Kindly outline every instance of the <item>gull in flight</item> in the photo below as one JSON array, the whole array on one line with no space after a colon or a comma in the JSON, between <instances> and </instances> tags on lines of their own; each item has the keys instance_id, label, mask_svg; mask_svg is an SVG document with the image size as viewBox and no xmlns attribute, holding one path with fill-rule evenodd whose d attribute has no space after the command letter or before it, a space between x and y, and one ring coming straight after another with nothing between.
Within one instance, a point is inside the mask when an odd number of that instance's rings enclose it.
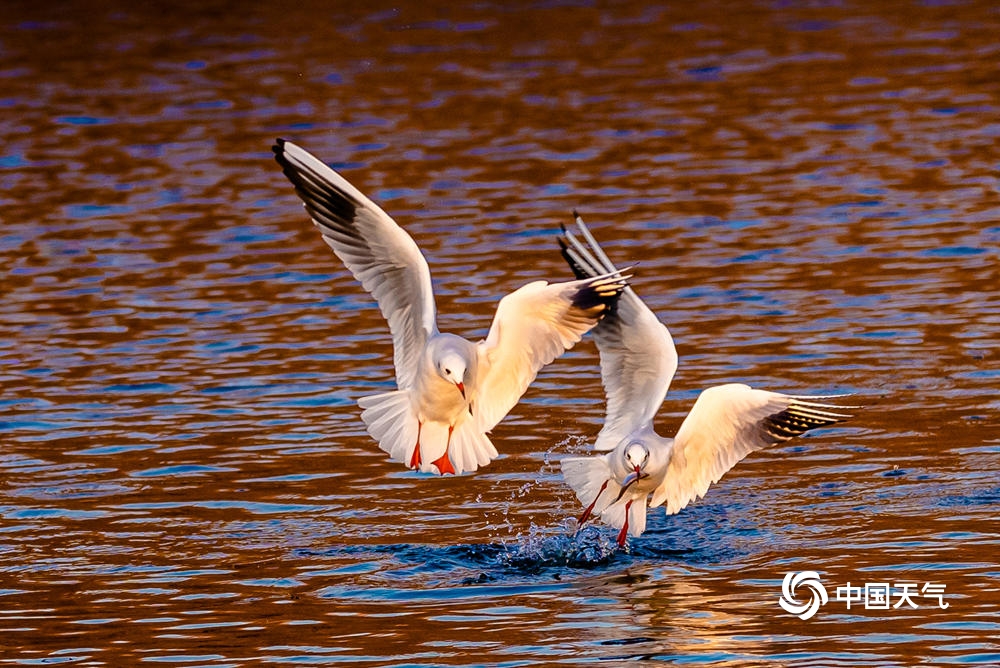
<instances>
[{"instance_id":1,"label":"gull in flight","mask_svg":"<svg viewBox=\"0 0 1000 668\"><path fill-rule=\"evenodd\" d=\"M562 475L586 509L579 518L578 527L594 516L619 530L617 542L623 548L629 534L637 537L645 530L647 507L665 506L666 514L676 514L694 500L703 497L711 485L751 452L788 440L811 429L833 424L853 416L842 411L860 407L831 405L820 401L838 396L793 396L757 389L736 382L703 390L672 440L655 434L652 420L665 397L679 362L671 334L630 287L626 288L613 309L593 331L599 351L603 383L607 398L606 419L593 447L608 454L586 457L568 457L561 460ZM563 226L563 236L559 239L563 254L578 278L614 273L615 268L574 211L577 234Z\"/></svg>"},{"instance_id":2,"label":"gull in flight","mask_svg":"<svg viewBox=\"0 0 1000 668\"><path fill-rule=\"evenodd\" d=\"M393 342L397 390L359 399L367 430L391 459L419 471L445 475L474 471L499 455L486 434L514 407L541 368L570 348L606 314L627 284L628 277L616 272L563 283L531 282L501 299L486 339L477 343L438 330L429 266L414 241L390 216L330 167L297 145L279 138L272 150L325 241L367 291L373 295L388 323Z\"/></svg>"}]
</instances>

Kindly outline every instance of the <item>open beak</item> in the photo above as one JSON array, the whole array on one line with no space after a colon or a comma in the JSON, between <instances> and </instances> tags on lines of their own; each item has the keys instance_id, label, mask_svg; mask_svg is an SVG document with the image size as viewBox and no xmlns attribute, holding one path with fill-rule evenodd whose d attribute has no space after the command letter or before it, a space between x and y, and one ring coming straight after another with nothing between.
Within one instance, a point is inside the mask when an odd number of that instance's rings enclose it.
<instances>
[{"instance_id":1,"label":"open beak","mask_svg":"<svg viewBox=\"0 0 1000 668\"><path fill-rule=\"evenodd\" d=\"M459 390L464 400L466 397L464 383L462 382L456 382L455 384L456 386Z\"/></svg>"}]
</instances>

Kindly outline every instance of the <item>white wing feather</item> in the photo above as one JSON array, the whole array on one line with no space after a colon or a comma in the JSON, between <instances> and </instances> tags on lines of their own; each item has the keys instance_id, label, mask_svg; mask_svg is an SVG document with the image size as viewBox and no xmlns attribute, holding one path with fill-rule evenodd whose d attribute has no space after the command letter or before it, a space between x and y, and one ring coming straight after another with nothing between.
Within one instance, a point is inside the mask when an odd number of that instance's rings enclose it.
<instances>
[{"instance_id":1,"label":"white wing feather","mask_svg":"<svg viewBox=\"0 0 1000 668\"><path fill-rule=\"evenodd\" d=\"M605 423L594 445L596 450L611 450L633 430L650 424L666 395L678 365L678 356L670 332L629 286L614 307L592 332L600 353L602 380L607 398ZM593 276L617 271L590 234L580 217L576 216L577 229L582 237L582 241L572 231L564 229L563 252L578 277Z\"/></svg>"},{"instance_id":2,"label":"white wing feather","mask_svg":"<svg viewBox=\"0 0 1000 668\"><path fill-rule=\"evenodd\" d=\"M390 216L339 174L305 150L290 142L279 139L273 148L277 161L303 201L309 214L322 233L324 240L377 302L388 323L393 338L396 379L400 390L412 387L418 362L427 339L436 332L436 313L429 268L416 243Z\"/></svg>"},{"instance_id":3,"label":"white wing feather","mask_svg":"<svg viewBox=\"0 0 1000 668\"><path fill-rule=\"evenodd\" d=\"M852 417L838 411L855 407L830 405L808 401L814 397L798 397L751 388L746 385L733 383L710 388L701 393L690 413L683 422L674 440L670 461L664 482L654 490L650 506L665 504L667 514L677 513L695 499L704 496L710 485L715 483L749 453L792 438L814 428L829 425Z\"/></svg>"},{"instance_id":4,"label":"white wing feather","mask_svg":"<svg viewBox=\"0 0 1000 668\"><path fill-rule=\"evenodd\" d=\"M535 378L539 370L578 342L587 331L591 330L608 311L612 302L621 294L626 278L619 276L600 276L595 278L554 284L538 281L528 284L509 294L500 301L487 338L479 344L479 369L480 377L474 414L482 430L489 431L511 410Z\"/></svg>"},{"instance_id":5,"label":"white wing feather","mask_svg":"<svg viewBox=\"0 0 1000 668\"><path fill-rule=\"evenodd\" d=\"M853 416L839 411L860 407L834 405L816 402L829 397L787 395L755 389L739 384L730 384L708 389L701 394L673 440L654 438L662 443L664 462L650 467L663 472L661 483L653 490L650 506L665 504L668 515L678 512L694 499L704 496L706 490L749 453L790 439L816 427L830 425ZM594 448L607 451L645 430L652 434L652 419L664 398L677 367L677 355L670 333L630 288L626 288L616 306L593 331L600 352L603 379L608 403L606 419ZM563 228L562 253L579 278L614 271L614 267L577 215L575 232ZM604 473L613 484L605 457L564 459L563 476L585 504L597 498L598 478ZM600 510L602 520L617 527L624 526L626 499L621 499ZM629 517L630 534L639 535L644 528L645 509L633 503Z\"/></svg>"}]
</instances>

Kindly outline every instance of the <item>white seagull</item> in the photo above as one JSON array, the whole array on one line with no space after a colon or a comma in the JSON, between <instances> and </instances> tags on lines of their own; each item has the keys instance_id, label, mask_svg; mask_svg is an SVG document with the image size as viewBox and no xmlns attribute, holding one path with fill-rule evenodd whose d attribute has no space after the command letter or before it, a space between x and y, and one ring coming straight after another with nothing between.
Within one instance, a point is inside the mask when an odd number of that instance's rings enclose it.
<instances>
[{"instance_id":1,"label":"white seagull","mask_svg":"<svg viewBox=\"0 0 1000 668\"><path fill-rule=\"evenodd\" d=\"M373 295L389 325L393 341L397 390L359 399L368 432L392 458L410 468L443 475L474 471L499 455L486 434L514 407L540 369L570 348L604 316L625 287L627 278L619 273L554 284L535 280L501 299L486 340L476 343L438 330L429 266L414 241L390 216L330 167L297 145L279 138L273 148L277 161L293 185L325 241L367 291Z\"/></svg>"},{"instance_id":2,"label":"white seagull","mask_svg":"<svg viewBox=\"0 0 1000 668\"><path fill-rule=\"evenodd\" d=\"M593 515L619 530L618 545L624 547L628 535L639 536L645 530L647 507L665 506L666 514L676 514L697 498L749 453L790 439L816 427L829 425L853 417L842 410L857 408L816 402L831 396L794 396L766 391L735 383L712 387L702 392L674 438L663 438L654 432L653 419L665 397L679 361L670 333L629 286L613 308L593 331L598 346L607 404L605 421L593 448L610 453L600 456L562 458L563 477L585 507L578 523L579 528ZM565 228L559 240L564 256L578 278L615 272L615 268L574 211L579 236Z\"/></svg>"}]
</instances>

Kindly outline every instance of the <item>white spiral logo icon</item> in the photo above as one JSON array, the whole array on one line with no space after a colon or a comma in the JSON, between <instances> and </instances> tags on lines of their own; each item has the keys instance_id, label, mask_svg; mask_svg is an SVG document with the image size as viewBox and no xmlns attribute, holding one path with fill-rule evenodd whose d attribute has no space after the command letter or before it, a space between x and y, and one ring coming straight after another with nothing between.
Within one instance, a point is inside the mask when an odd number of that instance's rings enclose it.
<instances>
[{"instance_id":1,"label":"white spiral logo icon","mask_svg":"<svg viewBox=\"0 0 1000 668\"><path fill-rule=\"evenodd\" d=\"M782 595L778 602L784 610L799 617L803 620L807 620L815 615L821 605L825 605L828 601L828 594L819 577L818 573L814 571L805 571L797 573L790 572L785 575L782 585ZM802 585L811 590L811 597L806 603L799 603L794 596L796 588Z\"/></svg>"}]
</instances>

